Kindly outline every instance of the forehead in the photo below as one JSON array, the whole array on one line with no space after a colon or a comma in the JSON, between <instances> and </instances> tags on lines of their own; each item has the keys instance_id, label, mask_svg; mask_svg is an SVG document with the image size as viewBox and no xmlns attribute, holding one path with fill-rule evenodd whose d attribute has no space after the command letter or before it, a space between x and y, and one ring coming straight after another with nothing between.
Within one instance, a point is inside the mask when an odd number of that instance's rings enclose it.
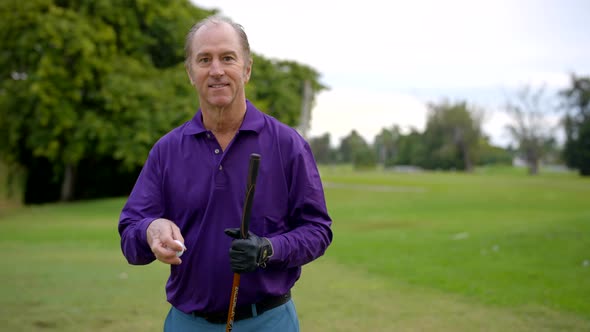
<instances>
[{"instance_id":1,"label":"forehead","mask_svg":"<svg viewBox=\"0 0 590 332\"><path fill-rule=\"evenodd\" d=\"M236 53L240 53L241 47L239 36L232 26L225 22L214 22L203 26L196 32L193 38L192 43L193 54L206 53L227 52L232 51Z\"/></svg>"}]
</instances>

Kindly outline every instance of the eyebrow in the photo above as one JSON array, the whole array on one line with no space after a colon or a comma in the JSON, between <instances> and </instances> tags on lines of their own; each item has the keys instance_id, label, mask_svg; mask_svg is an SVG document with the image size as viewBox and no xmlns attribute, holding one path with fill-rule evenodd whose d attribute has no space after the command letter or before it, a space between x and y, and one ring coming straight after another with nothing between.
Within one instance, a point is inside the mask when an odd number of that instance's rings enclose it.
<instances>
[{"instance_id":1,"label":"eyebrow","mask_svg":"<svg viewBox=\"0 0 590 332\"><path fill-rule=\"evenodd\" d=\"M225 51L220 54L220 56L232 55L237 57L238 53L234 51ZM201 52L196 54L195 58L200 58L206 56L211 56L211 52Z\"/></svg>"}]
</instances>

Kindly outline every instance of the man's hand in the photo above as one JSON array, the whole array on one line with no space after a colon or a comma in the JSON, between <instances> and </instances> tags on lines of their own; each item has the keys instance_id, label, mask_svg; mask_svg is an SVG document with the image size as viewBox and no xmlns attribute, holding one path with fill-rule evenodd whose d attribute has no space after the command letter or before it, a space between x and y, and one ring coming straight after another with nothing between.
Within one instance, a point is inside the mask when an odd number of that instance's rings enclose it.
<instances>
[{"instance_id":1,"label":"man's hand","mask_svg":"<svg viewBox=\"0 0 590 332\"><path fill-rule=\"evenodd\" d=\"M225 230L225 234L235 239L233 242L229 252L232 270L236 273L241 273L254 271L260 266L265 267L266 263L273 253L272 245L267 238L257 236L251 232L248 233L248 239L240 239L240 228L231 228Z\"/></svg>"},{"instance_id":2,"label":"man's hand","mask_svg":"<svg viewBox=\"0 0 590 332\"><path fill-rule=\"evenodd\" d=\"M147 240L150 247L157 259L163 263L177 265L182 263L182 260L175 254L179 251L186 249L173 240L178 240L184 244L184 239L181 234L180 230L176 224L167 219L160 218L153 221L147 228Z\"/></svg>"}]
</instances>

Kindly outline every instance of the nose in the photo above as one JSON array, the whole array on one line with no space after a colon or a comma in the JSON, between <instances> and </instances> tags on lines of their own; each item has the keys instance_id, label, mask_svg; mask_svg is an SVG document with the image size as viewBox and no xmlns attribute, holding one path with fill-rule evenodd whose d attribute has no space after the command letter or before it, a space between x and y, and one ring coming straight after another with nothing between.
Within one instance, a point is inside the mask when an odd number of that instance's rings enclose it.
<instances>
[{"instance_id":1,"label":"nose","mask_svg":"<svg viewBox=\"0 0 590 332\"><path fill-rule=\"evenodd\" d=\"M224 73L221 62L217 59L214 59L211 64L209 72L210 72L210 76L217 77L222 76Z\"/></svg>"}]
</instances>

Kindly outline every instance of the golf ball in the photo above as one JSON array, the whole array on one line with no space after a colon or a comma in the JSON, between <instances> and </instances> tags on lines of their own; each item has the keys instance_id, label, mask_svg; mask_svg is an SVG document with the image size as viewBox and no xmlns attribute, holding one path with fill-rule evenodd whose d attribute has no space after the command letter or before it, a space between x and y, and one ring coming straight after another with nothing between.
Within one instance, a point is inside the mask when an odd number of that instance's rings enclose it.
<instances>
[{"instance_id":1,"label":"golf ball","mask_svg":"<svg viewBox=\"0 0 590 332\"><path fill-rule=\"evenodd\" d=\"M179 251L176 251L176 256L179 257L183 254L186 249L186 248L182 242L178 240L173 240L177 243L182 246L183 249Z\"/></svg>"}]
</instances>

